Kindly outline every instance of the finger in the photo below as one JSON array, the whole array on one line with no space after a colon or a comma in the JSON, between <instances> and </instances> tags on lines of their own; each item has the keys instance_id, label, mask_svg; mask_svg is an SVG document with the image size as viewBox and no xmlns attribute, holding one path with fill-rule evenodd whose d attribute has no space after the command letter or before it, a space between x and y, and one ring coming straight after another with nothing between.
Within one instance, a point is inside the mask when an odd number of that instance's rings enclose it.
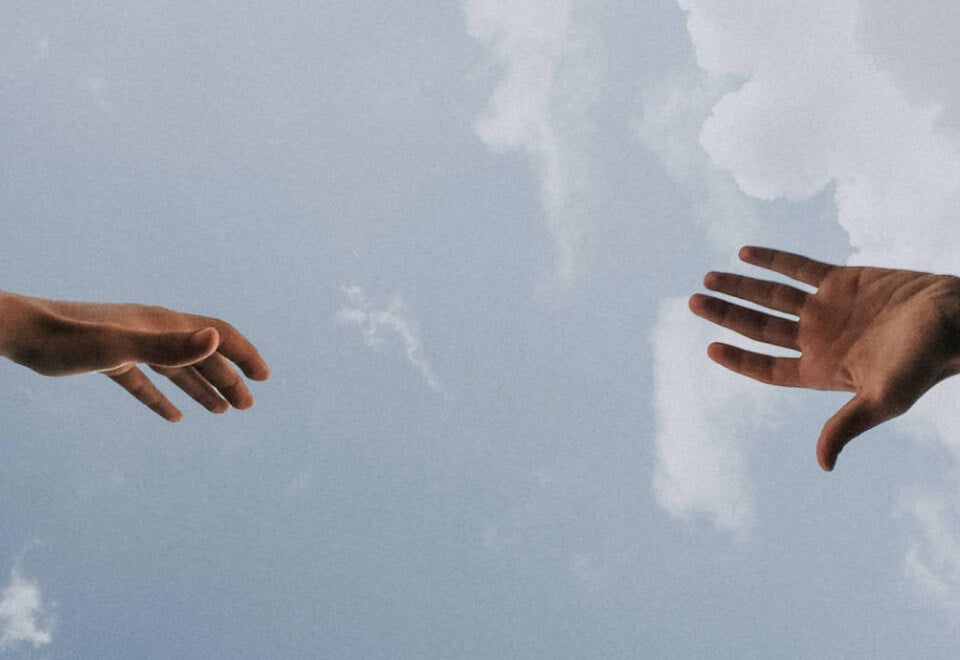
<instances>
[{"instance_id":1,"label":"finger","mask_svg":"<svg viewBox=\"0 0 960 660\"><path fill-rule=\"evenodd\" d=\"M202 319L216 328L220 336L220 342L217 349L220 353L239 367L246 376L254 380L267 380L270 375L270 369L253 344L231 325L218 319Z\"/></svg>"},{"instance_id":2,"label":"finger","mask_svg":"<svg viewBox=\"0 0 960 660\"><path fill-rule=\"evenodd\" d=\"M192 364L204 359L217 350L217 346L220 341L218 331L211 326L192 332L156 333L137 331L130 331L128 335L131 354L125 356L125 361L132 361L172 367L177 367Z\"/></svg>"},{"instance_id":3,"label":"finger","mask_svg":"<svg viewBox=\"0 0 960 660\"><path fill-rule=\"evenodd\" d=\"M789 314L798 315L806 302L809 294L796 288L783 284L729 273L711 272L704 277L704 285L707 289L732 296Z\"/></svg>"},{"instance_id":4,"label":"finger","mask_svg":"<svg viewBox=\"0 0 960 660\"><path fill-rule=\"evenodd\" d=\"M111 372L105 372L108 376L149 408L168 421L175 422L182 420L182 414L156 387L135 365Z\"/></svg>"},{"instance_id":5,"label":"finger","mask_svg":"<svg viewBox=\"0 0 960 660\"><path fill-rule=\"evenodd\" d=\"M782 386L795 387L804 386L800 378L798 358L787 358L770 356L749 351L723 343L712 343L708 348L708 355L712 360L730 370L764 383Z\"/></svg>"},{"instance_id":6,"label":"finger","mask_svg":"<svg viewBox=\"0 0 960 660\"><path fill-rule=\"evenodd\" d=\"M250 408L254 403L252 395L240 375L220 353L215 353L205 360L194 365L194 369L234 407L240 409Z\"/></svg>"},{"instance_id":7,"label":"finger","mask_svg":"<svg viewBox=\"0 0 960 660\"><path fill-rule=\"evenodd\" d=\"M696 293L689 301L690 310L700 317L755 340L799 351L798 338L798 323L796 322L742 307L720 299Z\"/></svg>"},{"instance_id":8,"label":"finger","mask_svg":"<svg viewBox=\"0 0 960 660\"><path fill-rule=\"evenodd\" d=\"M165 376L195 400L213 413L225 413L230 407L227 401L222 398L206 379L201 376L193 366L174 368L150 365L153 370Z\"/></svg>"},{"instance_id":9,"label":"finger","mask_svg":"<svg viewBox=\"0 0 960 660\"><path fill-rule=\"evenodd\" d=\"M817 458L820 465L825 471L833 470L838 456L846 444L865 431L878 425L887 419L890 415L884 415L881 410L871 404L863 397L858 395L853 398L828 420L824 426L818 440L817 449Z\"/></svg>"},{"instance_id":10,"label":"finger","mask_svg":"<svg viewBox=\"0 0 960 660\"><path fill-rule=\"evenodd\" d=\"M835 267L829 264L813 260L803 256L774 249L750 246L742 247L739 253L740 259L744 262L780 273L813 286L818 286L822 281Z\"/></svg>"}]
</instances>

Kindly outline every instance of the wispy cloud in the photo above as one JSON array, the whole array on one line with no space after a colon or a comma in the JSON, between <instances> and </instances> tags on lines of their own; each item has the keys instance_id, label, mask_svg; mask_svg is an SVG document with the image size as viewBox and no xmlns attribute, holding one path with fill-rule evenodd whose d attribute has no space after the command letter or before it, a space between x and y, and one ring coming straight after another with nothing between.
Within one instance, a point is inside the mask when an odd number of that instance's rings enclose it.
<instances>
[{"instance_id":1,"label":"wispy cloud","mask_svg":"<svg viewBox=\"0 0 960 660\"><path fill-rule=\"evenodd\" d=\"M904 559L904 572L921 596L937 604L953 617L960 617L960 525L960 491L948 495L944 492L936 492L915 485L901 493L897 513L909 523L912 533Z\"/></svg>"},{"instance_id":2,"label":"wispy cloud","mask_svg":"<svg viewBox=\"0 0 960 660\"><path fill-rule=\"evenodd\" d=\"M764 414L759 407L765 396L752 385L705 362L705 346L723 334L692 317L683 298L662 300L651 339L654 359L654 396L656 427L656 459L653 487L658 503L671 514L684 518L704 516L720 529L740 534L750 531L758 515L747 463L753 445L750 425ZM690 190L691 208L712 248L729 255L753 235L758 220L750 204L729 173L716 168L699 142L698 134L713 105L730 86L699 71L680 70L645 91L642 110L634 125L640 142L658 156L669 174Z\"/></svg>"},{"instance_id":3,"label":"wispy cloud","mask_svg":"<svg viewBox=\"0 0 960 660\"><path fill-rule=\"evenodd\" d=\"M407 361L419 371L430 387L436 390L441 390L441 384L423 353L419 331L419 325L401 296L396 294L390 297L386 302L380 303L369 297L359 285L351 285L341 288L349 302L337 312L336 317L339 322L356 325L360 328L366 345L376 349L382 349L392 340L399 340L404 355Z\"/></svg>"},{"instance_id":4,"label":"wispy cloud","mask_svg":"<svg viewBox=\"0 0 960 660\"><path fill-rule=\"evenodd\" d=\"M692 319L685 298L661 302L658 320L651 337L654 355L654 401L656 421L656 461L654 475L654 491L659 504L673 515L684 518L703 515L721 529L740 534L750 531L757 518L757 508L751 479L747 468L755 437L771 428L772 424L765 411L771 410L770 401L778 393L714 365L705 363L704 348L710 340L725 337L705 323Z\"/></svg>"},{"instance_id":5,"label":"wispy cloud","mask_svg":"<svg viewBox=\"0 0 960 660\"><path fill-rule=\"evenodd\" d=\"M713 162L731 172L742 191L756 198L802 200L833 185L838 220L856 252L850 261L960 273L960 242L956 238L960 201L960 53L954 36L960 31L960 8L949 0L919 4L886 2L864 3L853 0L822 0L800 3L787 0L718 3L714 0L677 0L688 16L688 27L700 67L716 78L736 81L737 87L718 100L701 128L698 140ZM960 531L955 492L907 489L899 510L913 523L905 567L920 591L960 614ZM932 391L910 414L909 427L923 427L960 459L960 415L952 412L958 389L952 382Z\"/></svg>"},{"instance_id":6,"label":"wispy cloud","mask_svg":"<svg viewBox=\"0 0 960 660\"><path fill-rule=\"evenodd\" d=\"M50 644L52 640L51 630L43 622L45 615L44 607L39 589L36 584L22 577L16 569L11 572L11 581L4 590L0 599L0 649L8 649L27 644L36 648Z\"/></svg>"},{"instance_id":7,"label":"wispy cloud","mask_svg":"<svg viewBox=\"0 0 960 660\"><path fill-rule=\"evenodd\" d=\"M562 286L573 284L583 267L583 252L590 225L585 199L589 186L590 170L584 144L590 133L588 113L597 100L600 74L595 51L596 46L577 15L572 0L466 0L465 9L468 34L487 48L494 64L503 69L503 77L492 94L486 114L474 124L475 132L484 144L496 151L521 151L527 156L539 177L541 202L547 228L554 240L554 275Z\"/></svg>"}]
</instances>

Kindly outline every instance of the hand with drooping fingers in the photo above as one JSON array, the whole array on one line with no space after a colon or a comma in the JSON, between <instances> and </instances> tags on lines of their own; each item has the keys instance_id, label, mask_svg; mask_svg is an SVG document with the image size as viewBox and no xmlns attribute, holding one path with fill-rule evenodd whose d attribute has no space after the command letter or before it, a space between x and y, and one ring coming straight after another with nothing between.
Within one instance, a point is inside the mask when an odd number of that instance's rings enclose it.
<instances>
[{"instance_id":1,"label":"hand with drooping fingers","mask_svg":"<svg viewBox=\"0 0 960 660\"><path fill-rule=\"evenodd\" d=\"M163 308L134 304L113 304L54 301L0 292L0 354L41 374L52 376L61 376L101 371L166 420L174 422L182 419L182 414L137 366L140 362L166 377L211 412L225 412L231 407L246 409L253 405L253 398L244 381L230 363L234 362L250 380L267 380L269 368L254 346L232 326L218 319L182 313Z\"/></svg>"},{"instance_id":2,"label":"hand with drooping fingers","mask_svg":"<svg viewBox=\"0 0 960 660\"><path fill-rule=\"evenodd\" d=\"M799 357L773 357L717 342L707 347L710 358L728 369L763 382L777 385L854 392L854 397L825 423L817 444L817 458L823 470L832 470L842 448L859 434L907 411L926 391L945 378L960 373L960 278L906 270L833 266L790 253L758 247L744 247L739 256L746 263L774 271L817 288L814 294L789 285L734 274L711 272L704 279L705 288L796 317L787 319L747 308L713 296L697 294L690 299L690 309L700 317L761 342L799 351Z\"/></svg>"}]
</instances>

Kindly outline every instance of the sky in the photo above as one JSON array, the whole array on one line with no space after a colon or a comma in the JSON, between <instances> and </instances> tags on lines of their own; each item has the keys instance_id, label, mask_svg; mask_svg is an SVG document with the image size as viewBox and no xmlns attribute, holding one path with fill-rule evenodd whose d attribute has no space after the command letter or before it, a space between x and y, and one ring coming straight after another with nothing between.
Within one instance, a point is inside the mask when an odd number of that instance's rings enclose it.
<instances>
[{"instance_id":1,"label":"sky","mask_svg":"<svg viewBox=\"0 0 960 660\"><path fill-rule=\"evenodd\" d=\"M124 2L0 3L0 289L47 298L143 303L224 318L254 342L273 370L270 381L252 384L255 407L214 417L162 382L186 418L168 425L100 374L50 379L6 362L0 376L0 658L704 658L954 657L960 634L960 383L945 381L902 417L855 440L829 475L814 460L819 428L849 395L770 388L729 374L706 359L706 344L729 336L690 314L685 302L709 269L734 269L739 245L766 244L828 261L960 273L957 215L960 198L960 9L950 0L912 2L836 0L470 0L406 3Z\"/></svg>"}]
</instances>

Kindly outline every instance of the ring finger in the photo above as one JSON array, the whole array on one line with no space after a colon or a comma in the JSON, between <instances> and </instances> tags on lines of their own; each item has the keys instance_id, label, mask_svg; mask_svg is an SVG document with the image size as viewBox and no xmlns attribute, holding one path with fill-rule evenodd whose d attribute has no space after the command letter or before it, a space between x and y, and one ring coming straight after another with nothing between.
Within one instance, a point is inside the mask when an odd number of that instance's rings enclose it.
<instances>
[{"instance_id":1,"label":"ring finger","mask_svg":"<svg viewBox=\"0 0 960 660\"><path fill-rule=\"evenodd\" d=\"M237 372L220 353L215 353L206 359L193 365L197 372L225 398L234 408L245 409L253 406L253 396Z\"/></svg>"},{"instance_id":2,"label":"ring finger","mask_svg":"<svg viewBox=\"0 0 960 660\"><path fill-rule=\"evenodd\" d=\"M182 390L211 412L218 413L226 412L230 406L227 401L222 398L206 379L199 374L192 366L173 368L168 367L152 366L153 370L167 377Z\"/></svg>"},{"instance_id":3,"label":"ring finger","mask_svg":"<svg viewBox=\"0 0 960 660\"><path fill-rule=\"evenodd\" d=\"M750 338L762 342L800 351L798 343L798 324L792 321L739 306L721 299L696 293L690 300L690 309L698 316Z\"/></svg>"}]
</instances>

